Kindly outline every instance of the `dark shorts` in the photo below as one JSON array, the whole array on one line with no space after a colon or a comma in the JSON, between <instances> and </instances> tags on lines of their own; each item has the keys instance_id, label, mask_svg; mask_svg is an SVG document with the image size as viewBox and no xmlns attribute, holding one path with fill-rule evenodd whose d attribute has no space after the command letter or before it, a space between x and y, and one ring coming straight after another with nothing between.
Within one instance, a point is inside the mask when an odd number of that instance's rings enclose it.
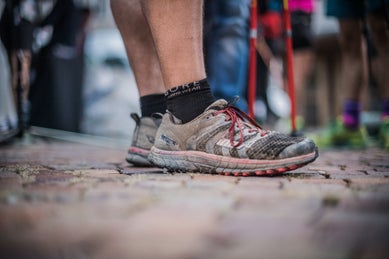
<instances>
[{"instance_id":1,"label":"dark shorts","mask_svg":"<svg viewBox=\"0 0 389 259\"><path fill-rule=\"evenodd\" d=\"M389 0L327 0L327 8L326 13L330 16L334 16L338 18L352 18L356 19L363 18L368 14L375 11L382 9L385 5L389 5Z\"/></svg>"},{"instance_id":2,"label":"dark shorts","mask_svg":"<svg viewBox=\"0 0 389 259\"><path fill-rule=\"evenodd\" d=\"M293 48L296 49L300 49L311 48L313 45L313 37L311 29L311 14L300 11L295 11L291 13L292 36Z\"/></svg>"}]
</instances>

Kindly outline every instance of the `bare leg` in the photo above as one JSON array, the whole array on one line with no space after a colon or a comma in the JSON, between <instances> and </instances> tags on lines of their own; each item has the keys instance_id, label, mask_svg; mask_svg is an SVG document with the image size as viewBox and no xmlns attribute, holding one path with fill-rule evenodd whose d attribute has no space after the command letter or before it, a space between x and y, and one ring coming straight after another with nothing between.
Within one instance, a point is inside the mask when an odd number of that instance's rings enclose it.
<instances>
[{"instance_id":1,"label":"bare leg","mask_svg":"<svg viewBox=\"0 0 389 259\"><path fill-rule=\"evenodd\" d=\"M141 9L140 0L111 0L111 7L114 18L122 36L126 49L130 64L134 73L140 96L152 94L164 93L165 91L157 53L152 38L151 33Z\"/></svg>"},{"instance_id":2,"label":"bare leg","mask_svg":"<svg viewBox=\"0 0 389 259\"><path fill-rule=\"evenodd\" d=\"M362 91L367 84L367 75L366 58L362 36L362 22L358 20L344 19L339 19L340 29L340 43L342 51L342 77L341 84L344 89L344 98L351 100L360 100Z\"/></svg>"},{"instance_id":3,"label":"bare leg","mask_svg":"<svg viewBox=\"0 0 389 259\"><path fill-rule=\"evenodd\" d=\"M297 114L306 117L306 97L307 99L306 93L307 89L306 89L310 73L312 72L312 66L314 59L313 51L310 49L303 49L294 51L293 57L294 67L294 72L295 86L297 105Z\"/></svg>"},{"instance_id":4,"label":"bare leg","mask_svg":"<svg viewBox=\"0 0 389 259\"><path fill-rule=\"evenodd\" d=\"M155 136L159 124L157 119L150 116L154 113L158 112L163 113L166 109L165 96L164 98L165 89L158 58L150 30L141 8L140 0L110 0L112 13L125 45L128 58L135 76L136 81L140 98L141 118L134 114L131 116L135 121L136 125L133 133L131 145L126 156L127 161L137 166L149 166L150 163L147 158L150 149L154 143L153 136Z\"/></svg>"},{"instance_id":5,"label":"bare leg","mask_svg":"<svg viewBox=\"0 0 389 259\"><path fill-rule=\"evenodd\" d=\"M202 24L202 0L142 0L142 7L151 30L159 58L166 90L170 89L174 87L206 78L203 54L203 42L202 35L203 31Z\"/></svg>"}]
</instances>

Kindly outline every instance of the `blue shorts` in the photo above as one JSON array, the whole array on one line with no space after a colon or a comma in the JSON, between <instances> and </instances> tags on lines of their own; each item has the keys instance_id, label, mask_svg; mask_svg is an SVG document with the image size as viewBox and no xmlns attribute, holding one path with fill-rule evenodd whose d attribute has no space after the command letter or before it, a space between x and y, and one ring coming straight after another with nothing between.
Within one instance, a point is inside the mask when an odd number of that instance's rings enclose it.
<instances>
[{"instance_id":1,"label":"blue shorts","mask_svg":"<svg viewBox=\"0 0 389 259\"><path fill-rule=\"evenodd\" d=\"M389 0L327 0L327 15L334 16L338 18L352 18L356 19L363 18L368 14L375 11L382 9L385 5L389 5Z\"/></svg>"}]
</instances>

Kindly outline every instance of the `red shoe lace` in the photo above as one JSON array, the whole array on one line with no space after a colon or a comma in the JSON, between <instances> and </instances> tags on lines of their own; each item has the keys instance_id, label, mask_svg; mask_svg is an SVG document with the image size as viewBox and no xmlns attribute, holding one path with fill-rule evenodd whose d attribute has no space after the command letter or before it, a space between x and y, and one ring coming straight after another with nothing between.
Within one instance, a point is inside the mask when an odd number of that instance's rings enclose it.
<instances>
[{"instance_id":1,"label":"red shoe lace","mask_svg":"<svg viewBox=\"0 0 389 259\"><path fill-rule=\"evenodd\" d=\"M213 115L217 115L223 113L227 114L228 116L226 120L231 120L232 122L228 130L230 141L231 146L236 147L242 144L244 139L243 132L242 121L250 122L248 123L251 125L255 127L250 127L249 131L250 133L254 131L255 131L259 132L261 137L265 136L268 132L268 131L262 129L260 125L258 124L251 118L245 113L238 108L234 106L227 106L227 107L221 110L216 111ZM240 135L238 143L234 143L235 127L236 124L239 129L239 133Z\"/></svg>"}]
</instances>

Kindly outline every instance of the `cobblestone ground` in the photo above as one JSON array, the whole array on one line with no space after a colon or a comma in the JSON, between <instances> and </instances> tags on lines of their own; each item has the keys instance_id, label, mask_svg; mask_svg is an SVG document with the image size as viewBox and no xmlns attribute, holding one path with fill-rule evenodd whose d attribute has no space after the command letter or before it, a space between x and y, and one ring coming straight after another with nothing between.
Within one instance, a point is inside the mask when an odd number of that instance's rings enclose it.
<instances>
[{"instance_id":1,"label":"cobblestone ground","mask_svg":"<svg viewBox=\"0 0 389 259\"><path fill-rule=\"evenodd\" d=\"M134 168L124 162L125 150L93 146L36 138L28 143L19 142L11 145L0 146L0 256L4 258L200 258L389 258L389 154L381 149L373 148L361 151L321 151L318 160L301 169L275 177L235 177L195 174L168 174L159 169L147 168Z\"/></svg>"}]
</instances>

